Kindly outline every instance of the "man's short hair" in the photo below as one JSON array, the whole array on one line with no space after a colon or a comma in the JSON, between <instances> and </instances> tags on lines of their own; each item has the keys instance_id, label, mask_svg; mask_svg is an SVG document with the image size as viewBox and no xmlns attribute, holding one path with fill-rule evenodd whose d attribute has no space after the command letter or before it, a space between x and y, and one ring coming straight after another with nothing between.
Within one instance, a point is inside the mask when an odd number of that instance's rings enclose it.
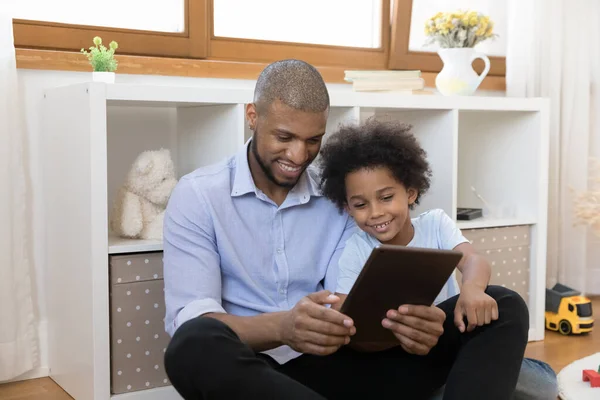
<instances>
[{"instance_id":1,"label":"man's short hair","mask_svg":"<svg viewBox=\"0 0 600 400\"><path fill-rule=\"evenodd\" d=\"M329 95L324 80L315 67L303 61L292 59L288 59L275 62L267 66L260 74L257 81L254 94L254 102L259 112L265 112L275 100L279 100L284 104L296 110L311 112L322 112L327 110L330 104Z\"/></svg>"}]
</instances>

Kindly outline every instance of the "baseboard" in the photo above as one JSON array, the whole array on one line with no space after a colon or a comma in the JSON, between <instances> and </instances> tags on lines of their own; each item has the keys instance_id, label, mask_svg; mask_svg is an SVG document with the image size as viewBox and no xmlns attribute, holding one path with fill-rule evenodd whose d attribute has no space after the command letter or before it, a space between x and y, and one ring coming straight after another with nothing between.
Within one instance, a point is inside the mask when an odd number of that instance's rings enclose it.
<instances>
[{"instance_id":1,"label":"baseboard","mask_svg":"<svg viewBox=\"0 0 600 400\"><path fill-rule=\"evenodd\" d=\"M15 378L3 383L6 383L22 381L40 378L49 376L49 368L47 367L40 367L32 370Z\"/></svg>"},{"instance_id":2,"label":"baseboard","mask_svg":"<svg viewBox=\"0 0 600 400\"><path fill-rule=\"evenodd\" d=\"M164 387L138 391L117 395L112 395L110 400L182 400L181 396L180 396L172 386L168 386Z\"/></svg>"},{"instance_id":3,"label":"baseboard","mask_svg":"<svg viewBox=\"0 0 600 400\"><path fill-rule=\"evenodd\" d=\"M528 334L528 342L543 341L545 337L545 332L543 328L542 329L530 328Z\"/></svg>"},{"instance_id":4,"label":"baseboard","mask_svg":"<svg viewBox=\"0 0 600 400\"><path fill-rule=\"evenodd\" d=\"M40 361L40 365L42 368L49 369L48 350L49 349L48 344L48 322L46 319L39 322L38 327L39 349Z\"/></svg>"}]
</instances>

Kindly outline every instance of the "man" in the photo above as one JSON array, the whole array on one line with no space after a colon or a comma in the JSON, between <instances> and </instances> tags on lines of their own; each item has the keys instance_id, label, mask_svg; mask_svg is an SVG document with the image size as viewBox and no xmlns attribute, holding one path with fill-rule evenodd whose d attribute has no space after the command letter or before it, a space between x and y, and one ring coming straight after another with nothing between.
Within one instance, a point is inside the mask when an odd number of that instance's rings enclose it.
<instances>
[{"instance_id":1,"label":"man","mask_svg":"<svg viewBox=\"0 0 600 400\"><path fill-rule=\"evenodd\" d=\"M487 292L498 301L499 320L470 334L461 334L456 330L441 336L447 325L446 311L436 307L408 306L406 313L395 315L394 332L404 336L404 346L377 353L358 353L346 346L356 330L351 319L329 307L340 300L330 293L335 289L338 259L347 239L356 229L348 215L338 213L334 205L320 195L315 171L309 167L318 154L329 111L329 96L321 75L311 66L296 59L272 63L261 73L256 85L254 103L247 105L246 116L254 137L238 154L221 163L200 169L182 178L172 194L165 217L164 242L166 330L173 337L165 356L166 370L173 385L185 399L285 398L290 399L314 399L370 396L419 399L426 398L445 383L445 398L476 399L508 399L515 388L527 339L528 315L522 299L512 291L493 287Z\"/></svg>"}]
</instances>

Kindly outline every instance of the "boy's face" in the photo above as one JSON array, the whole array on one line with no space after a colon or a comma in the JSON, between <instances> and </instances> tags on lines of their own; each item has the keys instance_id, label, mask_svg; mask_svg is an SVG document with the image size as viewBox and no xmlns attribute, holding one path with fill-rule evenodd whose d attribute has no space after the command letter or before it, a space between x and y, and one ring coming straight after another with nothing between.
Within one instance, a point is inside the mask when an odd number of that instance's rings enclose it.
<instances>
[{"instance_id":1,"label":"boy's face","mask_svg":"<svg viewBox=\"0 0 600 400\"><path fill-rule=\"evenodd\" d=\"M384 167L378 167L371 169L362 169L348 174L345 179L347 199L347 210L355 220L360 229L370 234L383 243L406 245L412 237L412 228L409 211L409 206L413 204L417 196L417 191L411 188L407 190L404 185L396 180L389 169Z\"/></svg>"}]
</instances>

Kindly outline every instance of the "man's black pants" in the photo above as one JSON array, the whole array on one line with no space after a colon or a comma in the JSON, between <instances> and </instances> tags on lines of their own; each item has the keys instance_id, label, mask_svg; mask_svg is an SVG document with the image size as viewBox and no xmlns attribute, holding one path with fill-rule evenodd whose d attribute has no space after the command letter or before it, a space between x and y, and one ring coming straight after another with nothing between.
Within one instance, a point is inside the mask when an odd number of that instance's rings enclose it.
<instances>
[{"instance_id":1,"label":"man's black pants","mask_svg":"<svg viewBox=\"0 0 600 400\"><path fill-rule=\"evenodd\" d=\"M201 399L354 399L426 399L446 382L444 399L509 400L516 385L527 341L529 325L528 310L522 298L514 292L501 287L491 286L485 291L498 302L499 319L468 333L460 333L454 325L454 310L458 295L438 305L446 314L444 333L437 344L426 357L408 354L399 346L392 349L374 353L361 353L345 347L328 356L303 355L281 366L265 355L257 354L240 340L233 330L223 323L213 318L199 317L183 324L175 333L165 355L166 371L174 387L186 400Z\"/></svg>"}]
</instances>

